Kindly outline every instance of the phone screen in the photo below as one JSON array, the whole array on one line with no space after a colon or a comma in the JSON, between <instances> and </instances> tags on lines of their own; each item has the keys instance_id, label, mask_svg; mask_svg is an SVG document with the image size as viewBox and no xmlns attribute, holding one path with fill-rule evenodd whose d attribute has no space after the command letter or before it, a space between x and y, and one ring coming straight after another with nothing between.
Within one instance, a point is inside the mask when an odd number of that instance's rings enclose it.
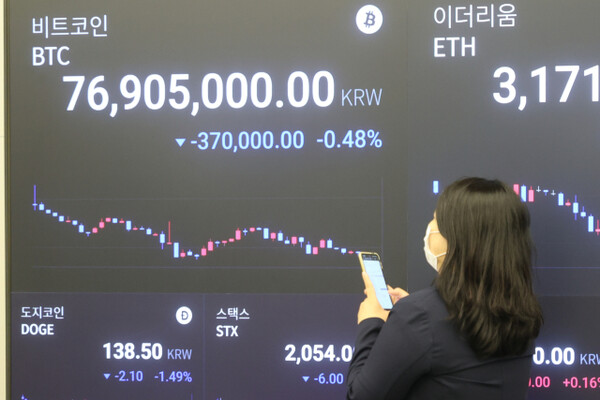
<instances>
[{"instance_id":1,"label":"phone screen","mask_svg":"<svg viewBox=\"0 0 600 400\"><path fill-rule=\"evenodd\" d=\"M379 302L384 309L391 309L393 305L391 300L383 274L381 261L376 253L362 253L358 256L362 259L362 264L374 287L377 298Z\"/></svg>"}]
</instances>

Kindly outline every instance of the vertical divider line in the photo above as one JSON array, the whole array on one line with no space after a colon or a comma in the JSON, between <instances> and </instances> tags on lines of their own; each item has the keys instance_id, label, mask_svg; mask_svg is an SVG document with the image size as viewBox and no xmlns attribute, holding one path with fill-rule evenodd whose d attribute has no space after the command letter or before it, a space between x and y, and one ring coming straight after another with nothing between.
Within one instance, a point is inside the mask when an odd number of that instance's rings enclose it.
<instances>
[{"instance_id":1,"label":"vertical divider line","mask_svg":"<svg viewBox=\"0 0 600 400\"><path fill-rule=\"evenodd\" d=\"M384 186L383 177L381 177L380 184L380 194L381 208L380 212L381 218L381 240L380 244L381 248L381 256L383 260L384 254Z\"/></svg>"},{"instance_id":2,"label":"vertical divider line","mask_svg":"<svg viewBox=\"0 0 600 400\"><path fill-rule=\"evenodd\" d=\"M202 399L205 400L206 398L206 337L207 333L206 326L206 294L203 294L202 297L202 355Z\"/></svg>"}]
</instances>

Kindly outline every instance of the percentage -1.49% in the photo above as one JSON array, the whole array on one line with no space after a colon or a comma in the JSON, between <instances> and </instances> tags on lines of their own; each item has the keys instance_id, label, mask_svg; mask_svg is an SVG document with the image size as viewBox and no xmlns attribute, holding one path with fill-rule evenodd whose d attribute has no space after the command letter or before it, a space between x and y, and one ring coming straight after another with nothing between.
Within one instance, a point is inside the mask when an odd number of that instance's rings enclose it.
<instances>
[{"instance_id":1,"label":"percentage -1.49%","mask_svg":"<svg viewBox=\"0 0 600 400\"><path fill-rule=\"evenodd\" d=\"M153 377L160 382L171 383L178 383L182 382L187 383L192 383L193 379L190 371L173 371L169 372L161 371Z\"/></svg>"}]
</instances>

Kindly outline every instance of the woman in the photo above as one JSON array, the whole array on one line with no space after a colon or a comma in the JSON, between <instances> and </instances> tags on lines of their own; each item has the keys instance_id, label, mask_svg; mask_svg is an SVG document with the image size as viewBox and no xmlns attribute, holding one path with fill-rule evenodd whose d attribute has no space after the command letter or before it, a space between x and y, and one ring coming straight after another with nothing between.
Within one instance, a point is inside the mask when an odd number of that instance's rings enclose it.
<instances>
[{"instance_id":1,"label":"woman","mask_svg":"<svg viewBox=\"0 0 600 400\"><path fill-rule=\"evenodd\" d=\"M359 332L348 374L348 399L458 399L513 400L526 398L533 345L543 321L540 307L532 288L531 266L532 246L529 230L529 214L526 207L512 190L501 182L475 178L467 178L453 183L440 195L433 220L429 223L424 241L427 261L439 272L432 287L410 294L400 289L390 289L390 293L397 301L389 313L380 307L368 277L364 274L366 300L361 303L358 314Z\"/></svg>"}]
</instances>

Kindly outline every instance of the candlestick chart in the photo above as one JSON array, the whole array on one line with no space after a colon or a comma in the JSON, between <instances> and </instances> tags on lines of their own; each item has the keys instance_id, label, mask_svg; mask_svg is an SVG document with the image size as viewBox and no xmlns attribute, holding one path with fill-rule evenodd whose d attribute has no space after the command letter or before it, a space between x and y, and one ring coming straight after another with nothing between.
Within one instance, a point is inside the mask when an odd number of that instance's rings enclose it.
<instances>
[{"instance_id":1,"label":"candlestick chart","mask_svg":"<svg viewBox=\"0 0 600 400\"><path fill-rule=\"evenodd\" d=\"M195 267L228 267L277 266L281 268L292 267L321 267L354 268L356 263L354 255L357 251L381 251L382 221L382 199L378 196L333 197L317 198L242 198L132 199L46 199L34 184L31 208L39 227L45 227L37 234L41 241L48 241L46 246L40 246L41 251L53 253L54 259L80 257L79 266L83 268L87 264L99 267L103 258L105 266L132 265L136 263L147 266L166 265ZM104 210L118 209L122 205L126 211L100 214ZM89 203L84 206L71 207L76 203ZM145 204L143 213L139 212L141 202ZM62 261L58 266L70 265Z\"/></svg>"}]
</instances>

